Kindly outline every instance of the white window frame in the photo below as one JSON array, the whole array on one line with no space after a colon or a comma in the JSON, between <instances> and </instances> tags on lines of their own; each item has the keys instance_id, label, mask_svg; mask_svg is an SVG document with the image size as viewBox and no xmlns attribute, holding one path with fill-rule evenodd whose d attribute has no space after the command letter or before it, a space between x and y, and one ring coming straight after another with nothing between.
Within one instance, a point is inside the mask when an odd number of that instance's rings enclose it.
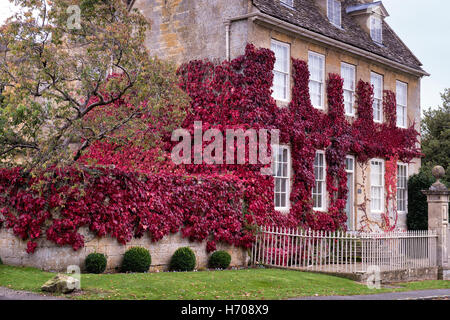
<instances>
[{"instance_id":1,"label":"white window frame","mask_svg":"<svg viewBox=\"0 0 450 320\"><path fill-rule=\"evenodd\" d=\"M370 18L370 34L373 41L378 44L383 44L383 22L381 17L375 14L372 14Z\"/></svg>"},{"instance_id":2,"label":"white window frame","mask_svg":"<svg viewBox=\"0 0 450 320\"><path fill-rule=\"evenodd\" d=\"M344 84L343 88L344 92L344 97L345 115L350 116L355 116L355 99L356 77L356 66L343 62L341 64L341 76L344 80ZM346 68L351 70L352 74L353 74L353 78L346 82L345 76L345 72L344 71ZM351 100L350 102L351 104L350 113L347 107L348 103L346 101L346 93L350 94L351 96ZM350 87L347 85L350 84Z\"/></svg>"},{"instance_id":3,"label":"white window frame","mask_svg":"<svg viewBox=\"0 0 450 320\"><path fill-rule=\"evenodd\" d=\"M313 105L314 108L323 110L325 108L324 105L325 97L324 99L325 93L325 56L321 54L312 51L308 51L308 66L310 74L309 88L310 98L312 95L311 88L311 84L312 82L317 83L321 86L320 95L320 105ZM312 77L313 74L312 69L311 62L313 58L317 58L320 60L321 66L321 75L322 79L320 80L313 80Z\"/></svg>"},{"instance_id":4,"label":"white window frame","mask_svg":"<svg viewBox=\"0 0 450 320\"><path fill-rule=\"evenodd\" d=\"M370 162L370 174L371 180L370 178L371 196L371 212L376 214L380 214L384 212L385 208L385 161L382 159L371 159ZM380 163L382 164L381 173L381 178L382 184L380 185L374 185L374 178L373 180L374 172L374 162L376 163ZM379 208L375 208L374 195L375 188L380 189L381 189L380 196L380 206Z\"/></svg>"},{"instance_id":5,"label":"white window frame","mask_svg":"<svg viewBox=\"0 0 450 320\"><path fill-rule=\"evenodd\" d=\"M327 16L331 24L332 24L337 27L341 28L342 22L342 15L341 2L338 0L327 0Z\"/></svg>"},{"instance_id":6,"label":"white window frame","mask_svg":"<svg viewBox=\"0 0 450 320\"><path fill-rule=\"evenodd\" d=\"M280 0L281 3L291 8L293 8L293 4L294 0Z\"/></svg>"},{"instance_id":7,"label":"white window frame","mask_svg":"<svg viewBox=\"0 0 450 320\"><path fill-rule=\"evenodd\" d=\"M350 231L355 229L354 223L355 213L355 204L354 206L355 198L355 184L356 164L356 160L354 156L350 155L346 156L346 163L348 159L351 159L353 164L352 170L349 170L346 164L346 173L351 173L352 175L352 179L351 183L353 190L349 190L348 191L350 197L350 192L352 191L351 198L350 198L352 202L351 204L350 221L346 221ZM349 201L349 199L346 200Z\"/></svg>"},{"instance_id":8,"label":"white window frame","mask_svg":"<svg viewBox=\"0 0 450 320\"><path fill-rule=\"evenodd\" d=\"M396 197L397 203L397 209L398 213L407 213L408 207L408 164L403 163L398 161L397 166L397 193ZM399 167L404 167L404 176L405 182L402 186L401 183L400 177L401 179ZM400 210L399 201L403 201L404 202L403 206L403 210ZM403 195L402 199L399 199L400 192L399 194L400 189L401 190L403 191Z\"/></svg>"},{"instance_id":9,"label":"white window frame","mask_svg":"<svg viewBox=\"0 0 450 320\"><path fill-rule=\"evenodd\" d=\"M290 188L291 180L290 182L291 176L291 157L290 148L286 145L272 145L273 155L274 155L273 164L274 189L274 204L275 210L280 211L288 211L290 208ZM283 150L287 150L287 162L282 161L281 163L286 165L286 176L282 172L280 176L277 167L279 163L280 163L278 159L279 152ZM277 179L282 179L286 180L286 190L277 191L276 187L277 183ZM280 194L280 204L281 202L281 196L286 196L285 202L285 206L277 206L276 203L277 194ZM280 187L282 185L280 181Z\"/></svg>"},{"instance_id":10,"label":"white window frame","mask_svg":"<svg viewBox=\"0 0 450 320\"><path fill-rule=\"evenodd\" d=\"M323 158L323 168L322 166L323 174L323 178L319 181L316 176L315 174L315 181L314 186L312 190L313 210L323 212L327 210L327 201L326 176L327 174L326 169L327 171L325 152L322 150L317 150L316 153L315 157L320 154ZM316 206L315 199L316 194L317 196L321 195L322 199L322 202L320 206ZM316 188L316 184L319 182L322 182L320 190L317 191L319 192L315 192ZM316 171L316 167L315 160L314 158L314 171Z\"/></svg>"},{"instance_id":11,"label":"white window frame","mask_svg":"<svg viewBox=\"0 0 450 320\"><path fill-rule=\"evenodd\" d=\"M404 82L396 80L396 100L397 108L396 106L397 120L397 127L402 128L407 128L407 117L408 95L408 84ZM401 101L399 93L400 90L404 90L404 101Z\"/></svg>"},{"instance_id":12,"label":"white window frame","mask_svg":"<svg viewBox=\"0 0 450 320\"><path fill-rule=\"evenodd\" d=\"M379 123L383 123L384 116L383 111L383 94L384 82L383 75L373 72L371 72L371 83L374 87L374 91L373 112L373 116L374 122ZM380 85L379 92L376 91L375 81L379 79ZM379 115L379 118L377 118L377 115Z\"/></svg>"},{"instance_id":13,"label":"white window frame","mask_svg":"<svg viewBox=\"0 0 450 320\"><path fill-rule=\"evenodd\" d=\"M289 102L290 98L290 93L291 63L290 44L282 42L272 39L271 42L271 46L272 52L273 50L276 56L276 52L277 53L274 49L274 45L279 46L287 50L287 70L280 70L282 69L277 70L277 66L275 62L273 73L274 75L272 90L273 90L272 97L276 100L284 102ZM275 89L276 74L280 74L286 78L286 86L284 87L285 93L285 97L280 96Z\"/></svg>"}]
</instances>

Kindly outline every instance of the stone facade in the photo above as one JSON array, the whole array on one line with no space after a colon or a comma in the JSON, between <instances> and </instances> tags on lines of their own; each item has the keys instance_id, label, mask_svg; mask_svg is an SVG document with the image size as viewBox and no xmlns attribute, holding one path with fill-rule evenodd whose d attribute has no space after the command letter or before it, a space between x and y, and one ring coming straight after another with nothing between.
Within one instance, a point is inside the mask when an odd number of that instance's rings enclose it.
<instances>
[{"instance_id":1,"label":"stone facade","mask_svg":"<svg viewBox=\"0 0 450 320\"><path fill-rule=\"evenodd\" d=\"M396 91L396 80L408 83L408 122L420 129L420 74L400 68L395 65L381 62L368 55L353 53L335 44L329 44L276 23L258 23L252 14L259 11L250 0L134 0L131 6L141 11L149 20L152 29L147 34L146 44L152 55L172 61L179 65L190 60L207 58L216 61L223 61L228 57L232 59L242 54L247 43L252 43L258 47L270 48L272 39L290 44L291 57L307 61L309 50L325 56L325 73L340 73L341 61L356 66L356 79L370 82L370 71L383 75L385 90ZM26 252L26 242L20 240L3 228L0 232L0 256L5 264L31 266L54 271L63 271L70 265L78 265L82 267L85 257L92 252L98 252L106 254L108 258L108 270L112 271L119 267L124 251L133 246L143 246L150 250L152 257L152 270L165 270L175 249L188 245L196 252L198 268L206 267L208 256L205 249L205 243L192 243L178 234L169 236L157 243L152 243L149 238L135 239L126 246L119 245L116 240L108 238L98 239L86 234L88 240L85 247L76 252L69 247L59 247L42 239L35 254L29 256ZM364 201L364 197L370 190L370 168L356 165L355 169L354 208ZM218 245L218 250L225 249L232 255L232 266L244 266L248 263L246 251L228 246ZM420 159L415 159L408 166L408 175L416 174L420 167ZM400 214L398 226L401 230L406 228L406 212ZM353 220L357 230L360 224L361 212L355 210ZM370 218L381 223L381 216L369 212ZM280 102L279 107L286 106ZM325 98L325 113L327 107Z\"/></svg>"},{"instance_id":2,"label":"stone facade","mask_svg":"<svg viewBox=\"0 0 450 320\"><path fill-rule=\"evenodd\" d=\"M213 60L224 60L226 56L225 31L225 18L243 15L249 12L249 0L235 0L231 1L215 0L138 0L134 2L133 8L139 9L150 22L151 27L146 40L146 45L152 54L164 59L168 59L178 64L191 60L207 58ZM231 40L231 49L233 56L238 56L243 50L243 44L248 42L247 21L243 20L232 25L231 32L233 36Z\"/></svg>"},{"instance_id":3,"label":"stone facade","mask_svg":"<svg viewBox=\"0 0 450 320\"><path fill-rule=\"evenodd\" d=\"M2 229L0 230L0 256L4 264L19 266L28 266L37 268L48 271L60 271L65 272L68 266L74 265L79 266L82 271L84 268L84 261L87 255L94 252L102 253L107 256L107 272L119 271L125 251L132 247L138 246L147 248L150 252L152 259L152 263L150 271L166 271L172 255L179 247L190 247L195 253L197 260L197 269L207 268L209 255L206 251L206 243L191 242L179 234L171 235L154 244L147 235L140 239L134 239L126 245L119 244L116 239L108 238L97 238L88 232L82 232L85 236L86 241L85 246L77 251L74 251L70 246L60 247L53 243L46 240L38 240L39 245L34 254L26 254L26 241L22 241L13 234L11 230ZM247 251L232 246L221 244L217 244L217 250L225 250L232 256L231 266L238 267L247 266Z\"/></svg>"},{"instance_id":4,"label":"stone facade","mask_svg":"<svg viewBox=\"0 0 450 320\"><path fill-rule=\"evenodd\" d=\"M384 90L396 91L396 81L399 80L408 84L408 121L410 125L415 124L416 130L420 131L420 78L416 76L395 70L387 66L376 63L368 59L352 55L347 52L309 40L297 37L291 34L287 34L264 26L253 25L250 38L257 47L261 47L270 48L271 38L291 45L291 57L307 61L308 59L308 52L312 51L321 54L325 56L325 74L334 73L340 74L341 64L343 62L356 66L356 78L370 83L370 75L372 71L384 76ZM353 220L357 230L361 224L362 213L356 209L360 203L364 203L364 198L366 194L370 199L370 166L356 165L354 195L354 200L353 206L355 209ZM408 176L418 173L421 165L421 160L417 158L412 160L408 167ZM398 218L398 228L406 231L406 218L407 212L400 212ZM380 214L371 213L368 205L368 214L371 221L382 222L382 218ZM373 230L377 231L377 225L372 225ZM327 102L325 98L325 112L327 112ZM355 117L346 117L351 122ZM283 103L278 103L282 107Z\"/></svg>"},{"instance_id":5,"label":"stone facade","mask_svg":"<svg viewBox=\"0 0 450 320\"><path fill-rule=\"evenodd\" d=\"M132 7L141 10L149 20L151 27L146 42L152 54L179 64L192 60L205 58L221 62L227 58L232 59L242 54L247 43L251 43L258 47L270 48L272 38L290 45L291 57L307 61L309 50L325 56L325 74L334 73L340 74L342 62L354 65L356 69L356 80L370 81L371 71L383 75L384 90L396 91L396 81L398 80L408 84L408 104L407 113L408 125L414 124L417 130L420 131L420 81L425 72L418 66L416 71L406 68L399 68L398 64L382 62L369 52L355 53L336 43L328 43L318 36L314 37L310 33L295 29L296 25L283 23L282 18L272 21L265 16L259 20L255 14L261 13L252 0L235 0L231 1L215 0L135 0ZM358 206L365 201L365 197L370 198L370 167L357 165L355 169L354 201L353 206L355 208L352 219L354 229L360 229L363 212L357 210ZM421 159L413 159L408 166L408 176L418 172L421 165ZM371 212L368 204L368 218L375 223L372 229L377 230L377 223L381 224L382 216ZM409 61L416 59L402 43L403 48L391 52L394 57L405 53ZM406 211L398 214L398 229L406 229ZM316 21L323 16L323 12L312 20ZM286 20L293 19L293 16L285 16ZM325 112L327 112L327 102L325 98ZM286 103L278 102L282 108ZM335 27L330 25L328 31ZM351 116L348 121L354 121ZM301 2L295 1L299 6ZM366 3L371 1L359 1Z\"/></svg>"}]
</instances>

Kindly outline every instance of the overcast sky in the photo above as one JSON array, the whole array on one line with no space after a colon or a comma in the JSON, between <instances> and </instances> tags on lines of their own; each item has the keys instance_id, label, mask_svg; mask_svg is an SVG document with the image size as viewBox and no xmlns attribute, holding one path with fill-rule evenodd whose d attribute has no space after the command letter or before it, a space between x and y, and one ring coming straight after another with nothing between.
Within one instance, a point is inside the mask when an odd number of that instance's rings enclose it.
<instances>
[{"instance_id":1,"label":"overcast sky","mask_svg":"<svg viewBox=\"0 0 450 320\"><path fill-rule=\"evenodd\" d=\"M419 59L423 64L423 68L432 75L423 79L422 84L422 108L426 109L430 107L435 107L441 104L440 94L446 88L450 88L450 38L448 33L450 32L450 18L447 16L450 11L450 1L446 0L384 0L383 2L390 15L386 20L394 30ZM12 14L12 7L8 0L0 0L0 23Z\"/></svg>"},{"instance_id":2,"label":"overcast sky","mask_svg":"<svg viewBox=\"0 0 450 320\"><path fill-rule=\"evenodd\" d=\"M440 94L446 88L450 88L450 20L448 16L450 9L450 1L446 0L384 0L383 3L391 16L387 18L387 22L423 64L423 68L432 75L429 77L425 77L422 82L422 107L426 109L430 107L435 107L442 104Z\"/></svg>"},{"instance_id":3,"label":"overcast sky","mask_svg":"<svg viewBox=\"0 0 450 320\"><path fill-rule=\"evenodd\" d=\"M7 18L12 15L11 13L13 7L8 0L0 0L0 22L2 22Z\"/></svg>"}]
</instances>

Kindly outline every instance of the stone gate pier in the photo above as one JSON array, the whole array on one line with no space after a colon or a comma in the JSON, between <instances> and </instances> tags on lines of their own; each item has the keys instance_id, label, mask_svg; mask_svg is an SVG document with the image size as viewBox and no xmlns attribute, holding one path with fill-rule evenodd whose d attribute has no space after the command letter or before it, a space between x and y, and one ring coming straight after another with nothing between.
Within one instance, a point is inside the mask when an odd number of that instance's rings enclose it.
<instances>
[{"instance_id":1,"label":"stone gate pier","mask_svg":"<svg viewBox=\"0 0 450 320\"><path fill-rule=\"evenodd\" d=\"M427 195L428 207L428 229L436 232L438 237L437 246L437 264L439 267L438 278L445 280L450 280L450 260L449 256L450 250L449 209L449 198L450 192L444 184L439 180L444 177L445 173L444 167L436 166L433 170L433 175L437 180L429 189L422 192Z\"/></svg>"}]
</instances>

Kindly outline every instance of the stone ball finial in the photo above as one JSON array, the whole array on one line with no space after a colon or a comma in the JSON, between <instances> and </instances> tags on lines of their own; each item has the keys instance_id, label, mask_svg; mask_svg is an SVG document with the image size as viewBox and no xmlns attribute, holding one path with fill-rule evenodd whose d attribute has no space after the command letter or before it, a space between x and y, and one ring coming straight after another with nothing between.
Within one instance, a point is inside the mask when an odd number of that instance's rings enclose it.
<instances>
[{"instance_id":1,"label":"stone ball finial","mask_svg":"<svg viewBox=\"0 0 450 320\"><path fill-rule=\"evenodd\" d=\"M443 167L441 166L436 166L432 169L432 173L433 175L437 180L430 188L430 190L435 191L445 191L447 190L446 186L439 180L442 179L445 175L445 171Z\"/></svg>"},{"instance_id":2,"label":"stone ball finial","mask_svg":"<svg viewBox=\"0 0 450 320\"><path fill-rule=\"evenodd\" d=\"M436 166L432 169L432 173L434 177L438 180L442 179L445 175L445 169L441 166Z\"/></svg>"}]
</instances>

